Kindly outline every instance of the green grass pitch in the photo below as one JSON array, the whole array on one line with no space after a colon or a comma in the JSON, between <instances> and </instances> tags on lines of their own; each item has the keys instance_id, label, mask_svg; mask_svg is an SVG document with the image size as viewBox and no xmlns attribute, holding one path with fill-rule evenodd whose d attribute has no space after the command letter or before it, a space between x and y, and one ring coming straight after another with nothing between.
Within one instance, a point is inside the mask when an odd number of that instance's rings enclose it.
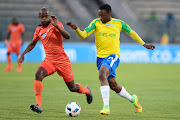
<instances>
[{"instance_id":1,"label":"green grass pitch","mask_svg":"<svg viewBox=\"0 0 180 120\"><path fill-rule=\"evenodd\" d=\"M66 86L62 78L56 73L48 77L43 80L42 107L44 112L41 115L31 111L29 107L31 104L35 104L35 101L33 85L35 77L35 73L38 67L39 63L23 63L23 71L20 73L15 72L15 70L11 72L2 72L6 64L1 62L0 67L0 119L3 120L9 119L16 120L70 120L68 119L77 120L122 120L165 120L180 119L180 64L120 64L116 71L118 83L122 84L130 94L136 94L139 98L139 102L143 107L143 111L141 114L135 113L135 109L133 105L127 100L119 96L114 92L110 90L110 102L111 114L108 116L103 116L99 114L99 113L102 108L103 104L100 92L100 83L98 79L98 71L95 64L88 64L82 63L76 64L72 64L72 66L75 78L75 82L84 85L82 86L90 85L92 90L94 99L92 104L87 104L85 95L75 93L71 93ZM66 104L74 101L79 103L81 107L81 114L77 117L71 118L65 114L65 108ZM16 69L17 64L13 64L14 68Z\"/></svg>"}]
</instances>

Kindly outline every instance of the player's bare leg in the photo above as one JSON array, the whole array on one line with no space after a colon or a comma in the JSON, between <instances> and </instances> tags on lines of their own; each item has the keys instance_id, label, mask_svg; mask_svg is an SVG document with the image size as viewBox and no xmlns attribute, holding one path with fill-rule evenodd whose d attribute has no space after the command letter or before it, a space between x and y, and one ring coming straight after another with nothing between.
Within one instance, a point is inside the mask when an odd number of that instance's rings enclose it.
<instances>
[{"instance_id":1,"label":"player's bare leg","mask_svg":"<svg viewBox=\"0 0 180 120\"><path fill-rule=\"evenodd\" d=\"M142 111L142 106L139 104L138 99L136 95L132 95L132 96L127 92L123 86L118 84L115 77L112 77L109 81L110 88L114 91L119 95L122 97L126 98L127 99L132 103L133 103L133 104L135 107L137 112L141 113Z\"/></svg>"},{"instance_id":2,"label":"player's bare leg","mask_svg":"<svg viewBox=\"0 0 180 120\"><path fill-rule=\"evenodd\" d=\"M103 101L104 104L103 108L100 112L100 114L105 115L109 115L110 114L109 101L109 90L110 92L109 84L107 79L110 74L109 69L107 67L103 66L100 68L99 75L99 79L101 83L101 87L100 88Z\"/></svg>"},{"instance_id":3,"label":"player's bare leg","mask_svg":"<svg viewBox=\"0 0 180 120\"><path fill-rule=\"evenodd\" d=\"M10 52L8 52L7 55L8 66L3 70L7 72L8 71L12 71L13 70L12 63L11 59Z\"/></svg>"},{"instance_id":4,"label":"player's bare leg","mask_svg":"<svg viewBox=\"0 0 180 120\"><path fill-rule=\"evenodd\" d=\"M41 107L41 98L43 87L43 82L42 84L43 77L44 79L47 75L48 77L48 73L45 68L41 67L39 67L35 75L35 79L36 79L34 83L34 89L36 100L36 105L31 105L30 108L31 110L37 112L38 113L42 113L43 111Z\"/></svg>"},{"instance_id":5,"label":"player's bare leg","mask_svg":"<svg viewBox=\"0 0 180 120\"><path fill-rule=\"evenodd\" d=\"M112 77L109 81L110 88L121 96L127 99L132 102L132 98L130 94L127 92L123 86L118 84L115 77Z\"/></svg>"},{"instance_id":6,"label":"player's bare leg","mask_svg":"<svg viewBox=\"0 0 180 120\"><path fill-rule=\"evenodd\" d=\"M21 63L18 62L19 61L19 57L20 57L18 53L17 55L17 59L18 66L16 70L17 72L21 72L22 70Z\"/></svg>"},{"instance_id":7,"label":"player's bare leg","mask_svg":"<svg viewBox=\"0 0 180 120\"><path fill-rule=\"evenodd\" d=\"M83 87L83 86L79 84L75 84L73 79L71 82L66 82L67 87L68 87L71 92L76 92L84 94L86 94L88 104L92 104L91 103L93 99L92 93L90 87L89 86Z\"/></svg>"}]
</instances>

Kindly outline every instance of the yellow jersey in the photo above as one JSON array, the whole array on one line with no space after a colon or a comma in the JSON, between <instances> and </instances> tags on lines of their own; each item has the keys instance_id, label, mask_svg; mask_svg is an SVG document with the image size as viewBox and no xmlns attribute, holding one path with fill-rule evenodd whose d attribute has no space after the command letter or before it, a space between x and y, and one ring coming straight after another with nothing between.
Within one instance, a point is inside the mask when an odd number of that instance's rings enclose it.
<instances>
[{"instance_id":1,"label":"yellow jersey","mask_svg":"<svg viewBox=\"0 0 180 120\"><path fill-rule=\"evenodd\" d=\"M94 32L95 32L95 40L97 52L97 57L104 58L112 54L114 54L118 55L119 58L120 56L120 33L122 30L130 34L131 30L131 28L123 21L119 19L111 18L112 19L108 22L104 23L100 22L102 21L98 18L92 21L89 26L85 28L84 32L80 31L79 28L76 31L79 37L83 39L88 36ZM143 42L140 37L137 37L136 33L134 31L132 35L129 36L133 37L131 36L136 36L132 39L136 38L134 39L143 45L144 44L144 40ZM137 40L136 40L137 38L139 39ZM82 37L83 36L85 37Z\"/></svg>"}]
</instances>

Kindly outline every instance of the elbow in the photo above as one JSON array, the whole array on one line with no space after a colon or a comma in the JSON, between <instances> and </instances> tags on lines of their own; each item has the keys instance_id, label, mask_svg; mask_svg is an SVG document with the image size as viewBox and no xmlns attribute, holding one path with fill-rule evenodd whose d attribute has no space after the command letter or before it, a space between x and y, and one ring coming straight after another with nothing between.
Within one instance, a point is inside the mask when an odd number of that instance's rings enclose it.
<instances>
[{"instance_id":1,"label":"elbow","mask_svg":"<svg viewBox=\"0 0 180 120\"><path fill-rule=\"evenodd\" d=\"M70 36L67 36L64 38L69 39L70 39Z\"/></svg>"},{"instance_id":2,"label":"elbow","mask_svg":"<svg viewBox=\"0 0 180 120\"><path fill-rule=\"evenodd\" d=\"M83 35L78 35L80 39L84 39L88 36Z\"/></svg>"},{"instance_id":3,"label":"elbow","mask_svg":"<svg viewBox=\"0 0 180 120\"><path fill-rule=\"evenodd\" d=\"M68 34L62 37L66 38L64 39L70 39L70 35Z\"/></svg>"},{"instance_id":4,"label":"elbow","mask_svg":"<svg viewBox=\"0 0 180 120\"><path fill-rule=\"evenodd\" d=\"M81 39L85 39L87 37L82 36L84 37L80 37Z\"/></svg>"}]
</instances>

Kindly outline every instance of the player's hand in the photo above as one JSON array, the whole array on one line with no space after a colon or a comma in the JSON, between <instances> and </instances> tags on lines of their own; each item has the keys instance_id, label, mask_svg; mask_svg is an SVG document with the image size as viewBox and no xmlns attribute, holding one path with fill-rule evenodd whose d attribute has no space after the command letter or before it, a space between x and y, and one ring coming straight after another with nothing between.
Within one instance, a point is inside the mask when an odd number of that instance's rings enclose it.
<instances>
[{"instance_id":1,"label":"player's hand","mask_svg":"<svg viewBox=\"0 0 180 120\"><path fill-rule=\"evenodd\" d=\"M155 48L155 46L151 44L147 45L147 44L142 45L148 49L154 50Z\"/></svg>"},{"instance_id":2,"label":"player's hand","mask_svg":"<svg viewBox=\"0 0 180 120\"><path fill-rule=\"evenodd\" d=\"M64 22L74 30L78 29L77 28L77 26L73 23L69 21L68 22L66 21Z\"/></svg>"},{"instance_id":3,"label":"player's hand","mask_svg":"<svg viewBox=\"0 0 180 120\"><path fill-rule=\"evenodd\" d=\"M22 63L24 60L24 55L22 53L18 60L18 63Z\"/></svg>"},{"instance_id":4,"label":"player's hand","mask_svg":"<svg viewBox=\"0 0 180 120\"><path fill-rule=\"evenodd\" d=\"M58 26L57 21L57 19L55 15L51 15L51 24L56 27Z\"/></svg>"},{"instance_id":5,"label":"player's hand","mask_svg":"<svg viewBox=\"0 0 180 120\"><path fill-rule=\"evenodd\" d=\"M9 40L5 39L4 42L5 47L7 47L8 41Z\"/></svg>"}]
</instances>

